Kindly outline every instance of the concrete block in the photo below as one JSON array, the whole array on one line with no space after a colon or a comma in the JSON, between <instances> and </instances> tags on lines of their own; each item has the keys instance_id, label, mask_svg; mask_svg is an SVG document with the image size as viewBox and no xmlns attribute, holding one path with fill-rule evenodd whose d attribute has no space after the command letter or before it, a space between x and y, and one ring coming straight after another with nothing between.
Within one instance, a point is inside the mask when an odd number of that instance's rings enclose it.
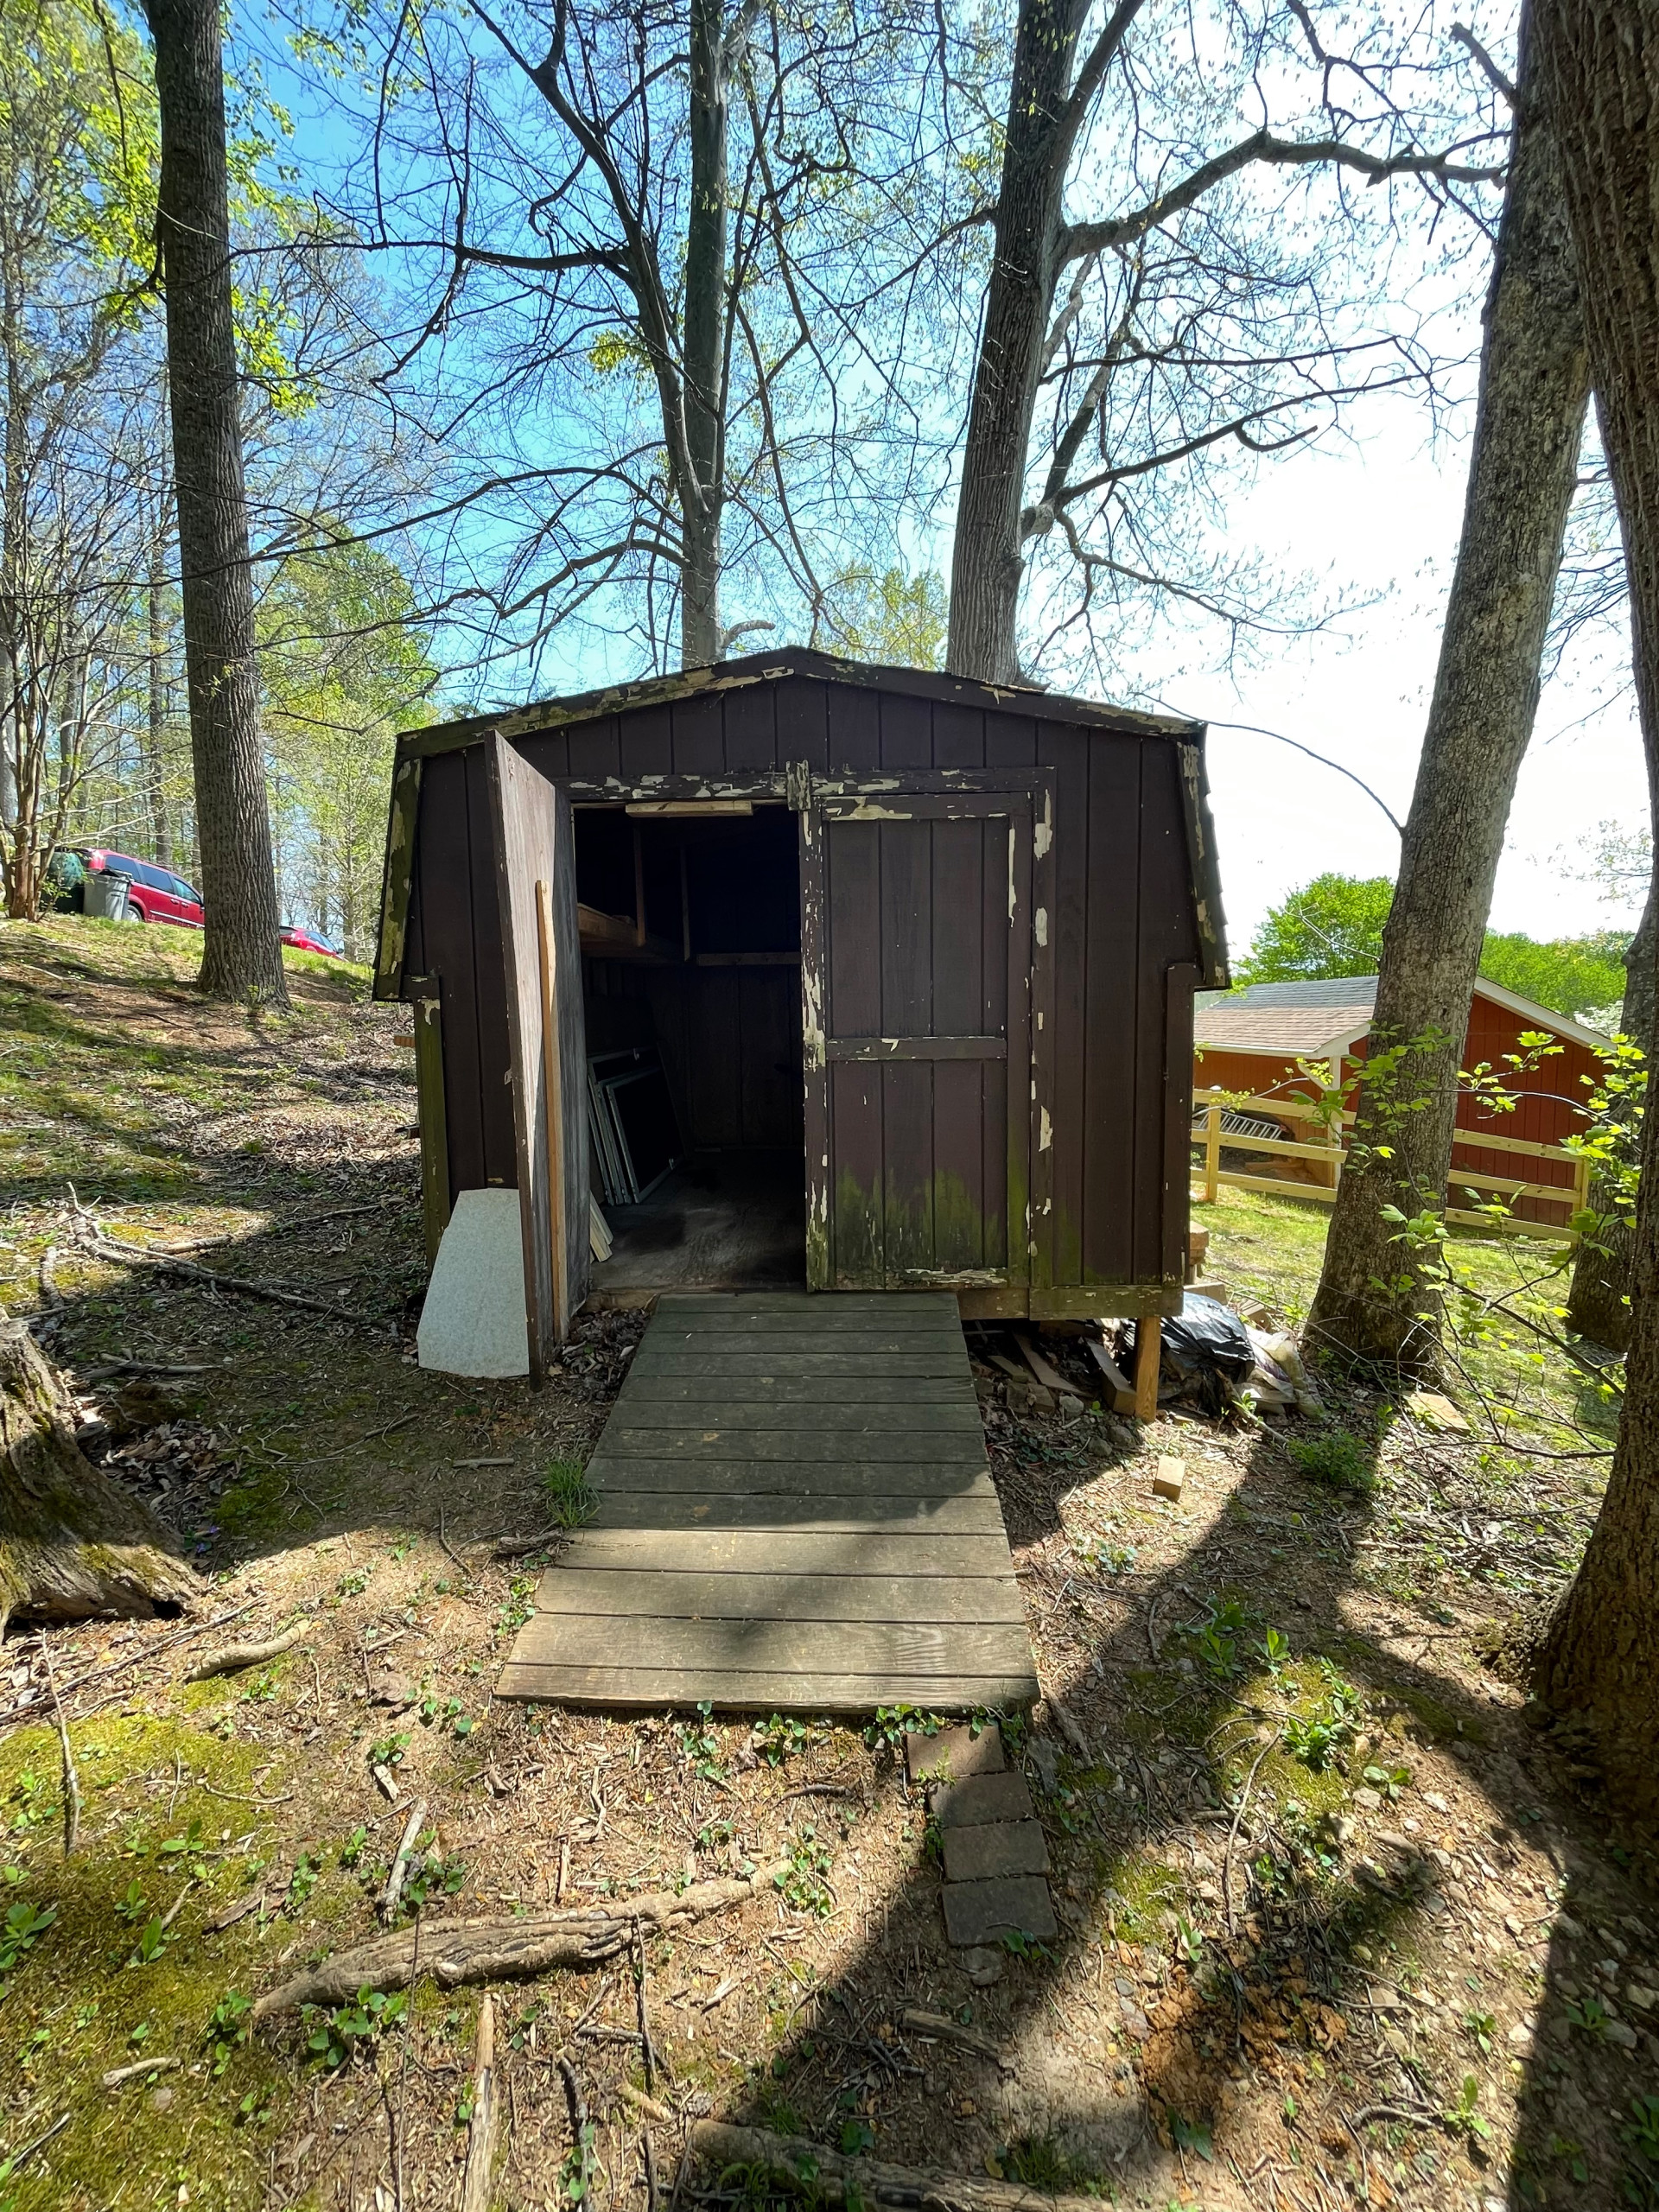
<instances>
[{"instance_id":1,"label":"concrete block","mask_svg":"<svg viewBox=\"0 0 1659 2212\"><path fill-rule=\"evenodd\" d=\"M467 1376L504 1378L526 1376L529 1368L519 1198L517 1190L490 1188L461 1192L441 1243L417 1329L417 1357L422 1368Z\"/></svg>"},{"instance_id":2,"label":"concrete block","mask_svg":"<svg viewBox=\"0 0 1659 2212\"><path fill-rule=\"evenodd\" d=\"M963 1948L990 1943L1003 1935L1023 1933L1039 1942L1052 1942L1059 1932L1046 1882L1038 1876L1009 1878L946 1884L942 1892L948 1941L955 1947Z\"/></svg>"},{"instance_id":3,"label":"concrete block","mask_svg":"<svg viewBox=\"0 0 1659 2212\"><path fill-rule=\"evenodd\" d=\"M1174 1502L1179 1502L1184 1489L1185 1463L1179 1457L1160 1454L1152 1486L1154 1495Z\"/></svg>"},{"instance_id":4,"label":"concrete block","mask_svg":"<svg viewBox=\"0 0 1659 2212\"><path fill-rule=\"evenodd\" d=\"M1034 1820L946 1828L943 1834L946 1882L988 1880L997 1878L1047 1874L1048 1864L1045 1836L1039 1822Z\"/></svg>"},{"instance_id":5,"label":"concrete block","mask_svg":"<svg viewBox=\"0 0 1659 2212\"><path fill-rule=\"evenodd\" d=\"M1016 1771L975 1775L957 1783L936 1788L931 1796L931 1810L944 1829L1033 1818L1034 1808L1024 1777Z\"/></svg>"},{"instance_id":6,"label":"concrete block","mask_svg":"<svg viewBox=\"0 0 1659 2212\"><path fill-rule=\"evenodd\" d=\"M944 1729L931 1736L910 1732L906 1738L906 1772L912 1787L930 1779L945 1783L963 1780L976 1774L1003 1772L1006 1764L1000 1728L993 1723L975 1732L965 1726Z\"/></svg>"}]
</instances>

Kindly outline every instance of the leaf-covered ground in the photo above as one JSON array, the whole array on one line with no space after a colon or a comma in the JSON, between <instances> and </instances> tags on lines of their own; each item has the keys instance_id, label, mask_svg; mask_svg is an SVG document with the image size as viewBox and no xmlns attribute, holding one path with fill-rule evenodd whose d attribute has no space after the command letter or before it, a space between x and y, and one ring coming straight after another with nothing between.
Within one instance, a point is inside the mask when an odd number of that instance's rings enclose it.
<instances>
[{"instance_id":1,"label":"leaf-covered ground","mask_svg":"<svg viewBox=\"0 0 1659 2212\"><path fill-rule=\"evenodd\" d=\"M418 1985L410 2010L350 2006L251 2036L245 2001L372 1927L410 1806L425 1800L411 1903L421 1913L516 1913L789 1860L781 1886L644 1952L660 2122L641 2114L638 1993L629 1963L498 1990L504 2109L498 2205L646 2204L643 2126L666 2204L686 2119L709 2111L887 2157L1156 2206L1659 2204L1659 1921L1649 1856L1609 1821L1576 1747L1528 1726L1520 1694L1482 1659L1507 1608L1571 1567L1605 1461L1531 1455L1597 1450L1608 1415L1592 1384L1492 1329L1470 1354L1464 1438L1327 1384L1325 1421L1224 1427L1166 1417L1147 1432L1075 1406L1041 1413L983 1363L988 1437L1051 1703L1014 1742L1046 1826L1064 1936L971 1982L944 1942L929 1828L884 1727L662 1714L631 1719L496 1705L491 1686L543 1554L499 1557L497 1541L547 1530L605 1417L639 1321L588 1322L548 1390L457 1382L416 1369L410 1338L423 1281L411 1070L400 1009L369 1007L359 973L297 957L293 1016L257 1021L199 1006L183 933L68 920L0 931L0 1303L28 1313L106 1433L99 1447L180 1534L206 1576L191 1619L9 1635L0 1665L5 1933L0 1961L1 2206L450 2207L458 2190L479 1993ZM1297 1202L1237 1193L1205 1213L1229 1290L1294 1321L1312 1292L1325 1217ZM337 1305L337 1318L87 1254L69 1188L105 1235ZM305 1634L270 1665L196 1685L183 1679L200 1649L305 1620ZM64 1701L84 1799L79 1848L67 1863L48 1662ZM1538 1255L1471 1242L1459 1260L1496 1291ZM996 2060L907 2028L918 2006L972 2028ZM1187 1465L1179 1505L1151 1495L1158 1453ZM161 1405L109 1368L152 1363Z\"/></svg>"}]
</instances>

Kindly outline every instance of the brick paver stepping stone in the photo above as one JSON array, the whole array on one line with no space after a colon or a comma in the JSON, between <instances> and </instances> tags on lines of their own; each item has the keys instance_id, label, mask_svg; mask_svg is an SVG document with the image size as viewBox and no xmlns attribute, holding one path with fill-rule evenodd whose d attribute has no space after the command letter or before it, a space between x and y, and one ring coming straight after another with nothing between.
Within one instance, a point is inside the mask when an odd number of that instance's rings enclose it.
<instances>
[{"instance_id":1,"label":"brick paver stepping stone","mask_svg":"<svg viewBox=\"0 0 1659 2212\"><path fill-rule=\"evenodd\" d=\"M1046 1843L1023 1775L1007 1769L1000 1729L993 1726L975 1732L962 1728L906 1737L906 1761L911 1780L926 1789L930 1811L942 1832L945 1872L942 1898L948 1939L954 1948L970 1950L1018 1934L1039 1942L1053 1941L1059 1932L1047 1881Z\"/></svg>"}]
</instances>

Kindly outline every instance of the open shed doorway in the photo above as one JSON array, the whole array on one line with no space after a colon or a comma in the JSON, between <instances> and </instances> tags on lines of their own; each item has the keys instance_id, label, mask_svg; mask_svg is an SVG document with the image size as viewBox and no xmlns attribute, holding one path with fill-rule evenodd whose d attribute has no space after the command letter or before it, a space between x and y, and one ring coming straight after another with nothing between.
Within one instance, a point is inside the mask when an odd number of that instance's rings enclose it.
<instances>
[{"instance_id":1,"label":"open shed doorway","mask_svg":"<svg viewBox=\"0 0 1659 2212\"><path fill-rule=\"evenodd\" d=\"M797 817L787 806L738 801L578 808L575 836L587 1042L592 1177L613 1241L609 1257L594 1261L589 1294L603 1304L631 1304L662 1289L779 1289L805 1286L805 1192L800 971L800 877Z\"/></svg>"}]
</instances>

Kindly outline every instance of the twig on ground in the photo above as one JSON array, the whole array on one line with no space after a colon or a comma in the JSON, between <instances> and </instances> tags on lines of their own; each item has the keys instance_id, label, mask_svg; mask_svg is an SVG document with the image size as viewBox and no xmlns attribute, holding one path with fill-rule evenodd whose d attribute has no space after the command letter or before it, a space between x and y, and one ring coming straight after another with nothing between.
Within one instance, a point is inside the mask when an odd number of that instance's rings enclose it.
<instances>
[{"instance_id":1,"label":"twig on ground","mask_svg":"<svg viewBox=\"0 0 1659 2212\"><path fill-rule=\"evenodd\" d=\"M448 1539L445 1524L445 1509L440 1504L437 1533L440 1544L464 1577L469 1573L465 1562Z\"/></svg>"},{"instance_id":2,"label":"twig on ground","mask_svg":"<svg viewBox=\"0 0 1659 2212\"><path fill-rule=\"evenodd\" d=\"M637 1919L632 1929L636 1959L635 1979L636 2010L647 2093L655 2093L655 2057L648 2020L646 1983L647 1967L644 1936Z\"/></svg>"},{"instance_id":3,"label":"twig on ground","mask_svg":"<svg viewBox=\"0 0 1659 2212\"><path fill-rule=\"evenodd\" d=\"M242 1671L251 1667L264 1664L286 1652L303 1638L314 1624L304 1617L278 1636L261 1643L227 1645L208 1652L183 1678L188 1682L202 1681L220 1675Z\"/></svg>"},{"instance_id":4,"label":"twig on ground","mask_svg":"<svg viewBox=\"0 0 1659 2212\"><path fill-rule=\"evenodd\" d=\"M2 2162L9 2176L14 2176L26 2160L69 2124L72 2114L67 2111L49 2126L16 2152L11 2154Z\"/></svg>"},{"instance_id":5,"label":"twig on ground","mask_svg":"<svg viewBox=\"0 0 1659 2212\"><path fill-rule=\"evenodd\" d=\"M73 1754L68 1729L55 1681L47 1638L42 1636L40 1644L60 1744L62 1765L64 1831L63 1856L67 1859L73 1853L78 1841L82 1801L78 1773Z\"/></svg>"},{"instance_id":6,"label":"twig on ground","mask_svg":"<svg viewBox=\"0 0 1659 2212\"><path fill-rule=\"evenodd\" d=\"M219 1288L321 1314L380 1332L387 1325L379 1318L274 1284L211 1269L188 1260L117 1242L105 1236L94 1217L85 1211L71 1192L72 1221L77 1241L95 1255L118 1263L169 1274Z\"/></svg>"},{"instance_id":7,"label":"twig on ground","mask_svg":"<svg viewBox=\"0 0 1659 2212\"><path fill-rule=\"evenodd\" d=\"M111 2089L130 2080L158 2072L179 2069L183 2065L183 2060L178 2056L159 2056L132 2063L110 2070L101 2076L101 2086L106 2090Z\"/></svg>"},{"instance_id":8,"label":"twig on ground","mask_svg":"<svg viewBox=\"0 0 1659 2212\"><path fill-rule=\"evenodd\" d=\"M143 1662L181 1642L240 1619L255 1608L252 1600L212 1621L200 1623L175 1632L145 1650L135 1652L87 1671L59 1687L60 1694L66 1697L87 1684ZM14 1705L0 1713L0 1726L16 1719L34 1717L32 1707Z\"/></svg>"},{"instance_id":9,"label":"twig on ground","mask_svg":"<svg viewBox=\"0 0 1659 2212\"><path fill-rule=\"evenodd\" d=\"M487 1993L482 1999L478 2016L472 2109L466 2158L459 2201L459 2212L486 2212L490 2198L499 2113L495 2089L494 2049L494 2010L493 1999Z\"/></svg>"},{"instance_id":10,"label":"twig on ground","mask_svg":"<svg viewBox=\"0 0 1659 2212\"><path fill-rule=\"evenodd\" d=\"M1221 1879L1224 1914L1229 1935L1234 1934L1235 1924L1230 1884L1230 1872L1233 1848L1260 1766L1280 1740L1280 1732L1275 1730L1261 1749L1249 1770L1235 1811L1222 1861Z\"/></svg>"},{"instance_id":11,"label":"twig on ground","mask_svg":"<svg viewBox=\"0 0 1659 2212\"><path fill-rule=\"evenodd\" d=\"M427 1812L427 1800L423 1798L416 1801L410 1814L391 1867L378 1914L384 1924L390 1925L395 1918L407 1874L410 1854Z\"/></svg>"}]
</instances>

